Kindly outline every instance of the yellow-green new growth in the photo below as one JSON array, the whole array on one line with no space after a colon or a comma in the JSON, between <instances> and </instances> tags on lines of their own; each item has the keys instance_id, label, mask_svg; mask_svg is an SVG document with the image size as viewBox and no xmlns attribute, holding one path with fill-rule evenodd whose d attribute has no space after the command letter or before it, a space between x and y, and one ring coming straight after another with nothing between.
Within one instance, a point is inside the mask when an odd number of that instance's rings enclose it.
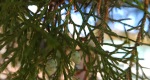
<instances>
[{"instance_id":1,"label":"yellow-green new growth","mask_svg":"<svg viewBox=\"0 0 150 80\"><path fill-rule=\"evenodd\" d=\"M47 61L46 66L45 68L49 76L55 73L57 69L57 64L56 60L52 59L51 59Z\"/></svg>"},{"instance_id":2,"label":"yellow-green new growth","mask_svg":"<svg viewBox=\"0 0 150 80\"><path fill-rule=\"evenodd\" d=\"M79 64L81 61L81 56L79 52L77 51L76 51L72 53L71 56L71 62L72 60L75 64Z\"/></svg>"}]
</instances>

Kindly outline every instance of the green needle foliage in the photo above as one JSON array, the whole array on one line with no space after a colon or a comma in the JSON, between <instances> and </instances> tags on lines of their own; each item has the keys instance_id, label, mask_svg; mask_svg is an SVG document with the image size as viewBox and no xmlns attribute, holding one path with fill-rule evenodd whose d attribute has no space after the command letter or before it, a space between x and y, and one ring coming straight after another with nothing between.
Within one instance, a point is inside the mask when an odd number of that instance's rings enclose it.
<instances>
[{"instance_id":1,"label":"green needle foliage","mask_svg":"<svg viewBox=\"0 0 150 80\"><path fill-rule=\"evenodd\" d=\"M146 36L150 36L145 30L144 32L144 27L146 20L150 14L148 11L149 0L95 0L1 0L0 3L0 49L5 48L7 50L2 55L3 62L0 65L0 73L6 70L8 65L10 64L14 67L19 64L17 72L7 72L7 79L14 80L47 80L52 79L57 80L61 80L63 75L64 80L70 80L77 79L76 75L78 75L83 71L85 71L84 80L98 80L97 75L100 74L102 80L132 80L133 78L140 79L148 79L148 78L143 71L143 75L139 75L139 70L144 68L139 63L139 59L138 54L137 47L145 44L141 42ZM128 24L121 22L128 19L124 19L116 20L109 17L109 13L112 12L112 8L120 8L123 7L128 7L135 8L142 11L144 14L139 26L135 26L133 27ZM110 27L107 25L109 21L116 22L126 25L131 27L129 30L125 29L126 36L120 35L112 31ZM71 16L72 13L80 13L83 21L81 25L77 24ZM131 30L140 30L137 34L137 38L135 40L128 38L128 31ZM115 47L115 50L111 52L107 51L101 47L105 45ZM38 10L34 13L27 7L31 5L36 5ZM116 38L120 39L124 42L121 44L114 44L115 37ZM108 35L112 43L106 43L104 34ZM95 25L88 23L89 17L93 17ZM126 69L122 69L119 65L121 63L129 65ZM80 64L81 61L84 69L76 69L76 65ZM120 53L124 55L121 57L115 57L112 55ZM136 73L132 73L131 68L136 67ZM83 30L85 37L81 37L81 33ZM73 32L68 31L70 27L73 29ZM130 47L130 43L134 43L134 46ZM86 26L89 32L88 34L85 28ZM89 8L89 12L85 11ZM61 18L65 15L65 19ZM73 26L69 26L71 23ZM61 11L64 10L64 13ZM41 76L38 74L41 73ZM95 24L99 22L99 24Z\"/></svg>"}]
</instances>

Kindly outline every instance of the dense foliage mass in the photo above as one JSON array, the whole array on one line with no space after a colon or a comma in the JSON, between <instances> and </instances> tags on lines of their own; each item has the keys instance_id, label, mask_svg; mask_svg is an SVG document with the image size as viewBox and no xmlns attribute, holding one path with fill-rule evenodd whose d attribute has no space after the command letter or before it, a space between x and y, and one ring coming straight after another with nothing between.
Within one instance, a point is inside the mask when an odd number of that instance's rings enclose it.
<instances>
[{"instance_id":1,"label":"dense foliage mass","mask_svg":"<svg viewBox=\"0 0 150 80\"><path fill-rule=\"evenodd\" d=\"M150 19L150 14L148 11L149 0L1 0L0 3L0 49L4 49L7 50L3 53L1 53L2 57L2 61L0 65L0 72L7 74L7 79L16 80L43 80L48 79L60 80L63 78L66 80L70 80L79 78L82 80L97 80L99 76L103 80L130 80L134 78L139 79L148 79L148 78L143 71L142 75L139 75L139 69L144 69L139 63L139 59L138 55L137 46L146 45L141 41L146 37L150 38L150 36L147 31L144 30L146 19ZM124 20L129 20L125 18L117 20L111 17L110 14L114 8L124 9L124 7L129 8L134 8L143 12L143 16L138 25L134 26L129 25L122 22ZM108 22L117 22L130 27L127 31L125 28L125 36L120 35L115 32L108 26ZM82 24L77 24L75 20L71 16L72 13L77 13L81 15L82 19ZM128 38L128 32L132 30L138 30L137 36L135 40ZM10 63L14 67L18 66L18 69L14 72L6 72L7 67ZM107 51L101 47L105 45L115 47L115 51ZM35 13L28 8L31 4L37 6L37 10ZM114 39L116 38L117 38L124 42L120 44L114 44ZM126 69L122 69L119 65L121 64L126 64L128 65ZM108 36L111 43L107 43L104 41L106 36ZM123 54L123 57L114 57L113 54ZM131 68L136 67L136 73L132 73ZM88 22L92 16L94 25ZM74 31L72 32L68 29L70 28ZM135 44L130 47L130 43ZM79 75L85 73L81 76ZM81 32L83 36L81 36Z\"/></svg>"}]
</instances>

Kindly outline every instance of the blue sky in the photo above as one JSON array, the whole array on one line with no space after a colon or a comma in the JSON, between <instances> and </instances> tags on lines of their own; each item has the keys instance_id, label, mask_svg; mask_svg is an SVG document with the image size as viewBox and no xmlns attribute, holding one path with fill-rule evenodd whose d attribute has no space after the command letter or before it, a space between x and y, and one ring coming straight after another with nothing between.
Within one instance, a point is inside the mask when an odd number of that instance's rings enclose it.
<instances>
[{"instance_id":1,"label":"blue sky","mask_svg":"<svg viewBox=\"0 0 150 80\"><path fill-rule=\"evenodd\" d=\"M115 8L114 7L113 12L110 13L110 17L111 17L118 20L119 19L126 18L130 18L130 20L125 20L121 22L128 24L132 26L138 26L138 22L140 21L143 16L143 12L134 8L119 8L121 9L117 8ZM76 24L80 25L84 22L83 21L81 17L81 14L79 12L75 12L73 10L71 16L73 20ZM109 22L108 25L113 29L117 29L123 31L124 31L124 25L120 24L122 23L114 22ZM31 11L35 13L37 9L37 6L33 5L28 7ZM91 17L90 18L88 21L89 24L94 25L95 25L94 19ZM73 28L72 24L69 24L69 28L70 32L73 32ZM147 30L148 22L148 20L146 20L145 26L145 30ZM125 27L126 29L130 29L130 27L126 26ZM65 19L65 15L64 16L63 14L62 19ZM66 11L64 10L60 11L63 13ZM88 8L86 12L90 11L89 10ZM87 29L87 33L89 32L87 28L86 31ZM130 32L134 32L136 31L132 31ZM83 35L81 34L81 36L85 36ZM150 12L150 7L149 10Z\"/></svg>"}]
</instances>

